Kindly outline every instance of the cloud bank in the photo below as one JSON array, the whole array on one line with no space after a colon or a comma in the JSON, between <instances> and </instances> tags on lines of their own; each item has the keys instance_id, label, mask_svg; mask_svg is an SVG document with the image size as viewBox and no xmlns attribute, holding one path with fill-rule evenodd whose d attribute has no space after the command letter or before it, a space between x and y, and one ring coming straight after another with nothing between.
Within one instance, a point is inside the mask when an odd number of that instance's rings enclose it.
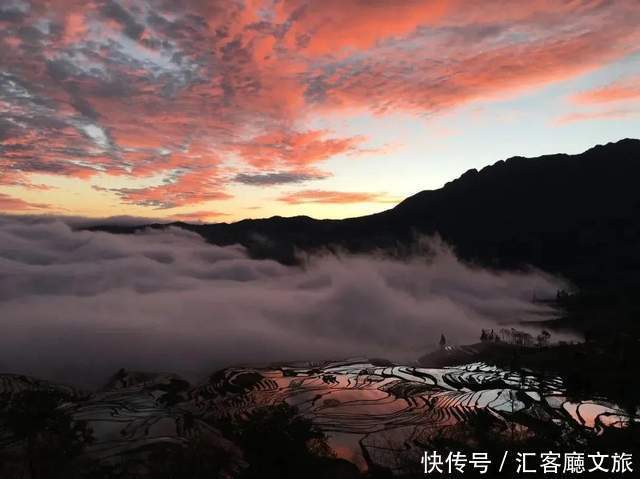
<instances>
[{"instance_id":1,"label":"cloud bank","mask_svg":"<svg viewBox=\"0 0 640 479\"><path fill-rule=\"evenodd\" d=\"M0 308L4 331L0 338L0 370L96 386L118 368L176 371L193 377L235 363L323 359L367 355L408 361L433 348L443 332L452 343L475 341L481 328L496 326L498 322L524 320L546 311L543 306L530 304L533 295L552 295L562 285L542 273L493 273L463 265L446 247L439 246L433 256L400 261L371 256L316 256L299 267L290 267L268 260L251 260L241 246L219 247L205 243L198 235L176 228L133 235L113 235L101 232L75 231L62 221L45 217L39 220L0 216Z\"/></svg>"}]
</instances>

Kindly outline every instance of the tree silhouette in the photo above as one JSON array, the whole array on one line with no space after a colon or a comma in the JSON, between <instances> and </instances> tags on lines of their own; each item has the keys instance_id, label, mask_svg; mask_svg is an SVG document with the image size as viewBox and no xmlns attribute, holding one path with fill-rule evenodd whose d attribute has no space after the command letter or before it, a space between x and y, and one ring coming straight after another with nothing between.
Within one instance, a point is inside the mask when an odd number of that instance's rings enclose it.
<instances>
[{"instance_id":1,"label":"tree silhouette","mask_svg":"<svg viewBox=\"0 0 640 479\"><path fill-rule=\"evenodd\" d=\"M92 441L92 432L83 421L73 421L71 416L60 406L71 398L57 390L26 390L13 395L3 413L5 426L14 438L25 442L25 459L30 479L67 477L74 461L81 453L85 445Z\"/></svg>"},{"instance_id":2,"label":"tree silhouette","mask_svg":"<svg viewBox=\"0 0 640 479\"><path fill-rule=\"evenodd\" d=\"M242 477L248 479L269 477L290 478L306 477L311 478L330 477L327 470L336 465L336 461L330 448L327 444L325 434L315 427L311 421L300 414L296 408L284 403L274 406L264 407L256 409L245 418L231 424L231 436L242 448L249 466Z\"/></svg>"}]
</instances>

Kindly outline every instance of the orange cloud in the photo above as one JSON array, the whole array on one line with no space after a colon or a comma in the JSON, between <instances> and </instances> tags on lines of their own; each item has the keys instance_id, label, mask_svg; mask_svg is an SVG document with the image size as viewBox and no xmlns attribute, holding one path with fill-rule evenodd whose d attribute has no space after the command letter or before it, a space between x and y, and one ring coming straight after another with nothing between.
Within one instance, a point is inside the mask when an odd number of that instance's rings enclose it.
<instances>
[{"instance_id":1,"label":"orange cloud","mask_svg":"<svg viewBox=\"0 0 640 479\"><path fill-rule=\"evenodd\" d=\"M78 41L87 33L87 26L84 12L80 11L76 11L67 15L65 19L64 32L64 42L71 43Z\"/></svg>"},{"instance_id":2,"label":"orange cloud","mask_svg":"<svg viewBox=\"0 0 640 479\"><path fill-rule=\"evenodd\" d=\"M270 168L278 165L282 165L299 169L319 163L339 154L351 154L359 152L358 145L366 139L361 136L342 138L327 138L328 132L324 130L310 130L305 132L280 131L268 133L245 141L231 145L231 149L241 156L244 160L256 167L263 168Z\"/></svg>"},{"instance_id":3,"label":"orange cloud","mask_svg":"<svg viewBox=\"0 0 640 479\"><path fill-rule=\"evenodd\" d=\"M621 119L640 115L640 109L612 109L608 110L591 112L579 112L573 113L559 117L555 121L556 124L567 124L581 121L596 120Z\"/></svg>"},{"instance_id":4,"label":"orange cloud","mask_svg":"<svg viewBox=\"0 0 640 479\"><path fill-rule=\"evenodd\" d=\"M333 71L326 81L325 104L334 109L359 107L368 108L380 113L392 110L427 111L440 111L478 100L500 98L532 87L570 78L602 66L631 52L635 45L631 40L640 41L640 32L635 28L629 27L626 32L606 30L586 34L582 33L564 38L549 38L535 42L510 45L479 52L470 52L459 58L434 62L430 53L421 51L401 53L389 58L374 58Z\"/></svg>"},{"instance_id":5,"label":"orange cloud","mask_svg":"<svg viewBox=\"0 0 640 479\"><path fill-rule=\"evenodd\" d=\"M164 184L143 188L130 188L108 189L121 197L124 202L144 206L152 207L156 209L168 209L200 203L213 200L222 200L232 198L229 194L224 191L224 186L218 178L214 169L202 170L195 170L184 172L176 172L174 177L167 180Z\"/></svg>"},{"instance_id":6,"label":"orange cloud","mask_svg":"<svg viewBox=\"0 0 640 479\"><path fill-rule=\"evenodd\" d=\"M397 0L364 2L360 0L285 0L278 5L278 19L283 22L294 19L286 34L285 41L290 48L299 49L311 55L340 53L342 49L352 48L360 50L370 48L383 39L408 34L414 31L418 26L432 24L442 17L449 7L449 1Z\"/></svg>"},{"instance_id":7,"label":"orange cloud","mask_svg":"<svg viewBox=\"0 0 640 479\"><path fill-rule=\"evenodd\" d=\"M502 0L494 0L490 2L483 0L444 0L449 6L446 17L442 20L444 24L456 26L478 24L517 23L527 23L533 25L549 24L555 25L558 20L564 18L563 24L566 24L572 20L566 16L578 17L592 15L597 16L606 6L605 2L589 0L560 1L554 0L530 0L524 1ZM619 6L632 5L632 0L619 0Z\"/></svg>"},{"instance_id":8,"label":"orange cloud","mask_svg":"<svg viewBox=\"0 0 640 479\"><path fill-rule=\"evenodd\" d=\"M284 0L276 5L276 21L289 25L284 40L287 47L313 56L318 55L343 56L350 53L369 50L384 43L409 37L421 29L456 28L467 28L470 32L462 30L462 35L469 33L468 44L472 44L478 35L496 33L515 23L525 25L529 30L569 25L577 19L586 18L596 23L607 19L602 14L609 6L604 2L589 0L578 0L567 2L552 0L533 0L522 2L507 0L404 0L369 1L355 0ZM623 11L634 7L634 0L619 0L615 7Z\"/></svg>"},{"instance_id":9,"label":"orange cloud","mask_svg":"<svg viewBox=\"0 0 640 479\"><path fill-rule=\"evenodd\" d=\"M640 100L640 76L632 78L621 80L612 83L603 87L598 88L583 92L573 96L572 100L577 103L583 104L604 103L620 101L629 101Z\"/></svg>"},{"instance_id":10,"label":"orange cloud","mask_svg":"<svg viewBox=\"0 0 640 479\"><path fill-rule=\"evenodd\" d=\"M38 203L33 203L1 193L0 194L0 211L24 211L31 210L48 209L50 205Z\"/></svg>"},{"instance_id":11,"label":"orange cloud","mask_svg":"<svg viewBox=\"0 0 640 479\"><path fill-rule=\"evenodd\" d=\"M217 211L205 210L200 211L196 211L184 213L180 213L171 215L171 219L179 221L202 221L223 216L227 216L227 213Z\"/></svg>"},{"instance_id":12,"label":"orange cloud","mask_svg":"<svg viewBox=\"0 0 640 479\"><path fill-rule=\"evenodd\" d=\"M376 202L374 203L391 203L397 201L380 193L358 192L328 191L324 190L308 190L289 193L281 196L276 200L294 205L298 204L315 203L340 204Z\"/></svg>"}]
</instances>

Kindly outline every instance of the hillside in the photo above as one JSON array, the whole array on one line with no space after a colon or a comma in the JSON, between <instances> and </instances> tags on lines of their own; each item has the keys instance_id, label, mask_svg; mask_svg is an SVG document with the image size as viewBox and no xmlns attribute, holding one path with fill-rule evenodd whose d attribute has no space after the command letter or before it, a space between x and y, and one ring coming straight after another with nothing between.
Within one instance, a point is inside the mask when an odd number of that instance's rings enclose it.
<instances>
[{"instance_id":1,"label":"hillside","mask_svg":"<svg viewBox=\"0 0 640 479\"><path fill-rule=\"evenodd\" d=\"M568 278L580 286L589 288L610 285L633 287L640 284L640 191L637 184L640 173L640 140L626 139L617 142L597 146L577 155L555 154L535 158L513 157L478 170L470 170L457 179L436 190L423 191L406 199L392 209L374 215L340 220L318 220L303 216L287 218L281 217L204 225L173 223L198 233L212 243L223 245L237 243L245 245L254 257L270 257L286 263L295 262L295 251L339 247L356 253L380 248L400 252L415 239L416 234L439 235L465 259L486 266L509 268L531 265ZM118 233L129 233L141 227L102 226L91 228Z\"/></svg>"}]
</instances>

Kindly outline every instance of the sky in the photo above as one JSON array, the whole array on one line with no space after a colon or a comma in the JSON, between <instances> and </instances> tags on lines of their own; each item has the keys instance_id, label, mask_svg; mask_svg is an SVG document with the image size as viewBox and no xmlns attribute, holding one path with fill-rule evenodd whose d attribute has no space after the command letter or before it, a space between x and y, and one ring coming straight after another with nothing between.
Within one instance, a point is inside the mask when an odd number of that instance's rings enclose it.
<instances>
[{"instance_id":1,"label":"sky","mask_svg":"<svg viewBox=\"0 0 640 479\"><path fill-rule=\"evenodd\" d=\"M634 0L113 0L1 0L0 5L0 213L102 217L121 215L188 221L227 222L250 217L308 215L320 218L339 218L378 212L421 190L437 188L465 172L515 155L530 156L559 152L578 153L594 145L639 135L640 117L640 2Z\"/></svg>"}]
</instances>

